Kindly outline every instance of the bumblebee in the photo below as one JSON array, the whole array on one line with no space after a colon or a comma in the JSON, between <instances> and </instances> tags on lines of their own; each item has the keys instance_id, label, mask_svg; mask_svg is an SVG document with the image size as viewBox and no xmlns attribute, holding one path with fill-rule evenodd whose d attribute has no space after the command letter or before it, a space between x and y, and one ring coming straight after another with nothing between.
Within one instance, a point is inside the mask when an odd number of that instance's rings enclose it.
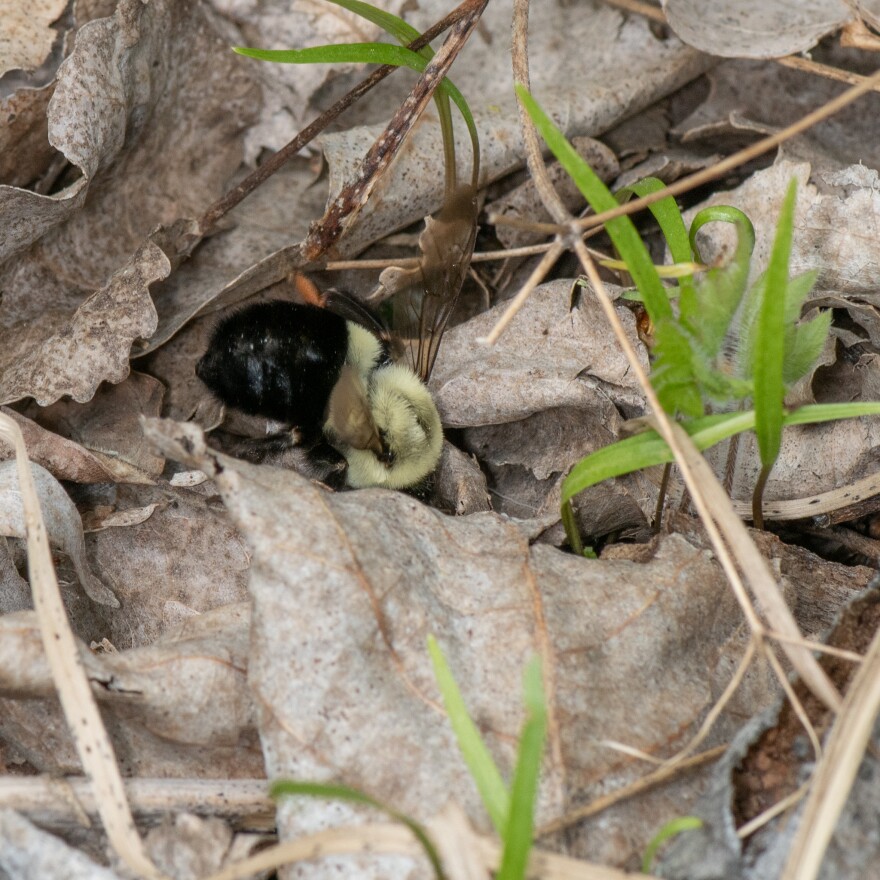
<instances>
[{"instance_id":1,"label":"bumblebee","mask_svg":"<svg viewBox=\"0 0 880 880\"><path fill-rule=\"evenodd\" d=\"M260 416L298 428L299 442L319 455L327 454L316 441L322 438L346 459L345 484L353 489L377 486L406 490L424 481L437 467L444 435L440 417L425 383L408 366L393 360L390 343L372 330L327 308L274 300L248 306L223 319L214 330L207 351L197 364L196 374L220 401L249 415Z\"/></svg>"}]
</instances>

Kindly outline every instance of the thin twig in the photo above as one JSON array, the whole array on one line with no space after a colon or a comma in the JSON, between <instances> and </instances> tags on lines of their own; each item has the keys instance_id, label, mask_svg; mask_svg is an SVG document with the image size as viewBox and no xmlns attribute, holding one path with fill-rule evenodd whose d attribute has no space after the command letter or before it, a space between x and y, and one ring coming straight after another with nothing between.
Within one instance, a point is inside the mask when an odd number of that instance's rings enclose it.
<instances>
[{"instance_id":1,"label":"thin twig","mask_svg":"<svg viewBox=\"0 0 880 880\"><path fill-rule=\"evenodd\" d=\"M209 207L199 220L198 227L202 236L209 234L216 226L219 220L298 153L340 115L398 68L390 65L381 65L333 105L302 130L287 144L266 160L253 172ZM409 50L418 51L450 27L471 13L474 7L479 5L483 0L465 0L459 6L408 45Z\"/></svg>"},{"instance_id":2,"label":"thin twig","mask_svg":"<svg viewBox=\"0 0 880 880\"><path fill-rule=\"evenodd\" d=\"M158 880L163 876L147 855L132 816L113 746L103 722L61 598L46 529L21 429L9 416L0 413L0 437L14 449L25 522L28 563L34 603L46 657L64 714L80 760L94 792L99 814L109 842L124 864L137 875Z\"/></svg>"},{"instance_id":3,"label":"thin twig","mask_svg":"<svg viewBox=\"0 0 880 880\"><path fill-rule=\"evenodd\" d=\"M662 766L658 769L616 791L603 796L559 818L541 826L536 830L535 837L540 838L564 830L621 802L660 785L690 770L703 766L719 757L725 752L727 745L720 745L686 759L673 766Z\"/></svg>"},{"instance_id":4,"label":"thin twig","mask_svg":"<svg viewBox=\"0 0 880 880\"><path fill-rule=\"evenodd\" d=\"M366 153L353 180L343 188L329 204L321 218L312 225L303 247L306 258L313 261L322 258L339 240L355 219L398 152L401 145L431 100L436 89L447 74L454 60L477 25L488 0L469 0L470 9L467 15L453 25L444 43L427 64L407 97L395 113L386 127Z\"/></svg>"},{"instance_id":5,"label":"thin twig","mask_svg":"<svg viewBox=\"0 0 880 880\"><path fill-rule=\"evenodd\" d=\"M771 150L793 137L835 114L864 94L880 87L880 70L868 77L862 77L859 83L789 126L735 153L716 164L682 179L658 191L631 201L614 209L574 221L580 230L602 225L615 218L636 213L668 196L675 197L719 178ZM532 227L548 234L558 234L568 231L562 224L544 223ZM497 216L493 218L497 225L508 225L503 216Z\"/></svg>"}]
</instances>

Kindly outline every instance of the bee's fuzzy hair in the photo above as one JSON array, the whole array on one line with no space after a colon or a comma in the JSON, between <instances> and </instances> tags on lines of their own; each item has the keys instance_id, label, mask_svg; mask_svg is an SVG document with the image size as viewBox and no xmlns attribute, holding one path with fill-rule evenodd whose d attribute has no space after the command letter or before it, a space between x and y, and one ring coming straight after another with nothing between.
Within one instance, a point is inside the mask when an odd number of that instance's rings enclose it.
<instances>
[{"instance_id":1,"label":"bee's fuzzy hair","mask_svg":"<svg viewBox=\"0 0 880 880\"><path fill-rule=\"evenodd\" d=\"M394 460L389 464L381 462L372 451L347 448L341 450L348 462L347 483L354 488L381 486L393 489L408 488L421 482L435 469L440 457L443 439L442 424L435 405L427 388L412 370L402 365L391 365L375 370L370 380L369 397L372 416Z\"/></svg>"},{"instance_id":2,"label":"bee's fuzzy hair","mask_svg":"<svg viewBox=\"0 0 880 880\"><path fill-rule=\"evenodd\" d=\"M348 347L346 357L346 362L351 365L366 382L368 377L376 367L383 354L382 344L372 332L349 320L347 324L348 336Z\"/></svg>"}]
</instances>

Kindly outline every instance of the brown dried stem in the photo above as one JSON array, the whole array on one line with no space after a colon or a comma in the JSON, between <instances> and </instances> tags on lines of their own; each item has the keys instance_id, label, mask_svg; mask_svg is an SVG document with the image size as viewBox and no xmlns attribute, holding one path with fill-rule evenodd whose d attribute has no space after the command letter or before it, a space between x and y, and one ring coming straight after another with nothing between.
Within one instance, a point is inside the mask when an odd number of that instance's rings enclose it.
<instances>
[{"instance_id":1,"label":"brown dried stem","mask_svg":"<svg viewBox=\"0 0 880 880\"><path fill-rule=\"evenodd\" d=\"M429 103L437 87L448 72L455 58L476 26L488 0L469 0L469 12L454 24L445 42L428 64L409 95L363 159L360 169L354 181L342 189L327 209L323 217L313 225L304 244L306 259L318 260L333 247L356 217L396 155L404 139Z\"/></svg>"}]
</instances>

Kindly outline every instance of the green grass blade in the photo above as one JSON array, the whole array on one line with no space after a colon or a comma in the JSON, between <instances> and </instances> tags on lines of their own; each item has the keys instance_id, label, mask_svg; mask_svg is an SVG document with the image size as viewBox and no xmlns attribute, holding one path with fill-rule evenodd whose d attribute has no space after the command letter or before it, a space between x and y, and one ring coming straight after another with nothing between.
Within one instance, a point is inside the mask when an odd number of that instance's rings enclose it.
<instances>
[{"instance_id":1,"label":"green grass blade","mask_svg":"<svg viewBox=\"0 0 880 880\"><path fill-rule=\"evenodd\" d=\"M329 2L339 6L355 14L376 25L405 46L421 36L420 32L398 16L373 6L360 0L326 0ZM430 60L434 53L429 47L425 47L419 53Z\"/></svg>"},{"instance_id":2,"label":"green grass blade","mask_svg":"<svg viewBox=\"0 0 880 880\"><path fill-rule=\"evenodd\" d=\"M602 448L583 459L574 466L562 485L562 503L565 504L581 491L606 479L627 474L642 468L666 463L673 460L673 456L660 436L655 431L647 431ZM721 441L755 426L755 411L710 415L681 424L701 452ZM806 405L783 416L783 426L789 426L824 423L848 418L880 416L880 402L854 402L850 403Z\"/></svg>"},{"instance_id":3,"label":"green grass blade","mask_svg":"<svg viewBox=\"0 0 880 880\"><path fill-rule=\"evenodd\" d=\"M678 835L687 830L693 830L703 827L703 821L696 816L685 816L676 818L665 824L649 843L645 851L642 863L642 872L649 875L652 870L657 851L662 844L667 840Z\"/></svg>"},{"instance_id":4,"label":"green grass blade","mask_svg":"<svg viewBox=\"0 0 880 880\"><path fill-rule=\"evenodd\" d=\"M574 466L562 484L562 501L566 502L585 489L606 479L627 474L639 469L665 463L674 459L664 440L652 430L622 440L600 449L584 458ZM746 412L717 414L681 423L683 427L691 437L698 449L703 450L733 435L752 428L754 424L754 412Z\"/></svg>"},{"instance_id":5,"label":"green grass blade","mask_svg":"<svg viewBox=\"0 0 880 880\"><path fill-rule=\"evenodd\" d=\"M270 796L275 799L288 796L304 796L345 801L375 808L404 825L410 830L422 846L438 880L444 880L445 876L439 854L423 826L408 816L360 791L343 785L302 782L287 780L275 780L270 787Z\"/></svg>"},{"instance_id":6,"label":"green grass blade","mask_svg":"<svg viewBox=\"0 0 880 880\"><path fill-rule=\"evenodd\" d=\"M848 403L816 404L801 406L784 417L784 426L825 423L851 418L874 416L880 415L880 402L852 402Z\"/></svg>"},{"instance_id":7,"label":"green grass blade","mask_svg":"<svg viewBox=\"0 0 880 880\"><path fill-rule=\"evenodd\" d=\"M764 295L758 313L753 351L754 405L756 416L756 434L763 469L771 468L779 453L782 433L784 388L783 377L785 326L785 312L797 183L792 179L783 203L763 287Z\"/></svg>"},{"instance_id":8,"label":"green grass blade","mask_svg":"<svg viewBox=\"0 0 880 880\"><path fill-rule=\"evenodd\" d=\"M428 648L433 665L435 677L442 695L448 716L460 750L498 835L502 838L508 821L510 798L503 779L468 712L458 687L439 646L433 636L428 636Z\"/></svg>"},{"instance_id":9,"label":"green grass blade","mask_svg":"<svg viewBox=\"0 0 880 880\"><path fill-rule=\"evenodd\" d=\"M387 43L373 42L338 44L309 47L301 49L273 50L245 47L233 47L233 51L240 55L258 60L275 63L296 64L305 64L326 63L330 64L355 63L389 64L395 66L413 66L420 63L422 70L426 62L419 55L402 47ZM413 62L410 56L417 56L421 62Z\"/></svg>"},{"instance_id":10,"label":"green grass blade","mask_svg":"<svg viewBox=\"0 0 880 880\"><path fill-rule=\"evenodd\" d=\"M532 658L524 673L524 702L528 714L520 737L517 761L511 786L509 819L503 837L503 849L500 867L496 875L496 880L521 880L525 877L533 838L534 806L537 793L547 726L546 702L544 696L541 668L538 658Z\"/></svg>"},{"instance_id":11,"label":"green grass blade","mask_svg":"<svg viewBox=\"0 0 880 880\"><path fill-rule=\"evenodd\" d=\"M693 255L688 235L680 209L672 196L668 196L650 205L649 209L657 222L669 248L673 263L684 264L692 262ZM654 177L647 177L619 190L615 195L618 201L622 203L630 194L641 197L666 189L666 184ZM683 276L680 281L681 295L686 298L693 293L693 283L690 276Z\"/></svg>"},{"instance_id":12,"label":"green grass blade","mask_svg":"<svg viewBox=\"0 0 880 880\"><path fill-rule=\"evenodd\" d=\"M532 121L556 158L565 169L594 210L598 213L619 207L618 202L592 169L578 154L525 88L517 83L516 90ZM645 307L654 324L665 318L672 318L672 308L665 289L644 244L629 217L618 217L606 223L605 227L620 255L629 268L629 272L642 295Z\"/></svg>"},{"instance_id":13,"label":"green grass blade","mask_svg":"<svg viewBox=\"0 0 880 880\"><path fill-rule=\"evenodd\" d=\"M331 45L295 50L268 50L243 47L233 47L233 51L246 57L278 63L373 63L408 67L418 72L423 72L428 62L420 55L404 47L383 43L353 43L349 44ZM448 79L444 79L438 88L446 92L466 120L470 120L469 128L474 124L468 105L460 91Z\"/></svg>"},{"instance_id":14,"label":"green grass blade","mask_svg":"<svg viewBox=\"0 0 880 880\"><path fill-rule=\"evenodd\" d=\"M287 50L269 50L245 47L232 47L236 53L249 58L276 63L304 64L309 63L368 63L407 67L421 73L428 64L427 58L402 46L376 42L333 45ZM480 162L479 139L474 119L468 104L459 90L447 77L438 85L438 91L449 98L460 112L468 130L474 152L474 175L478 177Z\"/></svg>"}]
</instances>

